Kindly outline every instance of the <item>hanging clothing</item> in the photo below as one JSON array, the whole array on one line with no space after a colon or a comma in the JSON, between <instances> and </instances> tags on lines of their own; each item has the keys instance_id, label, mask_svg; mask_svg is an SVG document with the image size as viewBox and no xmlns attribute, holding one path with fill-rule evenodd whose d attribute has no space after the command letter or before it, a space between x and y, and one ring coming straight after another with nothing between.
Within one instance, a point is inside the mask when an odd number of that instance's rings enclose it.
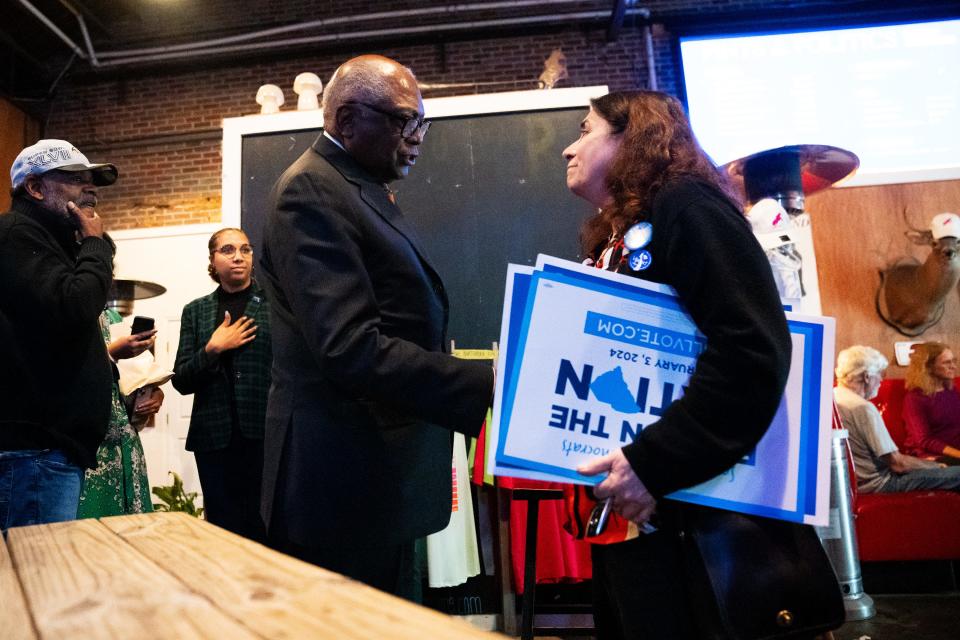
<instances>
[{"instance_id":1,"label":"hanging clothing","mask_svg":"<svg viewBox=\"0 0 960 640\"><path fill-rule=\"evenodd\" d=\"M591 578L592 574L590 543L575 539L563 526L567 516L564 500L543 500L539 504L536 575L537 583L579 582ZM526 530L528 514L528 501L513 499L510 505L510 543L512 572L515 593L523 594L523 576L526 553ZM499 486L508 489L544 489L561 490L570 485L554 482L498 477Z\"/></svg>"},{"instance_id":2,"label":"hanging clothing","mask_svg":"<svg viewBox=\"0 0 960 640\"><path fill-rule=\"evenodd\" d=\"M455 433L453 443L452 470L452 487L453 491L451 517L447 527L426 537L426 543L429 583L432 588L456 586L465 582L470 578L480 573L479 553L467 464L464 434Z\"/></svg>"},{"instance_id":3,"label":"hanging clothing","mask_svg":"<svg viewBox=\"0 0 960 640\"><path fill-rule=\"evenodd\" d=\"M536 575L537 583L577 582L590 579L592 575L589 543L575 538L563 527L567 516L564 500L543 500L539 504ZM524 500L511 500L509 521L510 539L510 556L514 592L523 594L523 574L525 561L528 502ZM488 414L475 448L472 479L476 485L493 484L493 476L485 476L485 463L487 456L494 454L486 437L486 426L492 417ZM572 485L497 476L496 485L505 489L564 489Z\"/></svg>"}]
</instances>

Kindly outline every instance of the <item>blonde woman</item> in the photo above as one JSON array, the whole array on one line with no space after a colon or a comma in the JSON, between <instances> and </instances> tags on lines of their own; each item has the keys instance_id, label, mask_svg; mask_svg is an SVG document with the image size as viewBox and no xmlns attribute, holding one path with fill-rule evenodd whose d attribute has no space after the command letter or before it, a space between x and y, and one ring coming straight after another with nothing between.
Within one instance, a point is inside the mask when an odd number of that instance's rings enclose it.
<instances>
[{"instance_id":1,"label":"blonde woman","mask_svg":"<svg viewBox=\"0 0 960 640\"><path fill-rule=\"evenodd\" d=\"M904 402L903 416L907 432L906 447L911 454L921 457L933 458L948 464L960 464L960 396L955 385L957 370L956 358L948 345L938 342L927 342L914 346L905 381L907 392Z\"/></svg>"}]
</instances>

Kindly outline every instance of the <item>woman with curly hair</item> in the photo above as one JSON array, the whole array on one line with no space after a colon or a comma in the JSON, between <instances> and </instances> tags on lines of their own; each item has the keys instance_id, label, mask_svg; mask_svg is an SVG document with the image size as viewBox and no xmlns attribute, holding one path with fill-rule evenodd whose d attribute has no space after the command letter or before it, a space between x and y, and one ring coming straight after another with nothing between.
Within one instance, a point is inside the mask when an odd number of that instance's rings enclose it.
<instances>
[{"instance_id":1,"label":"woman with curly hair","mask_svg":"<svg viewBox=\"0 0 960 640\"><path fill-rule=\"evenodd\" d=\"M956 359L948 345L938 342L926 342L914 346L905 380L906 395L904 399L903 416L907 433L905 445L908 451L915 456L933 458L948 464L960 464L960 395L955 386L955 378L957 374Z\"/></svg>"},{"instance_id":2,"label":"woman with curly hair","mask_svg":"<svg viewBox=\"0 0 960 640\"><path fill-rule=\"evenodd\" d=\"M595 624L600 638L698 638L690 597L683 579L681 540L682 521L707 508L662 500L671 492L701 483L729 469L756 445L766 431L780 403L790 365L791 339L768 261L754 237L726 177L699 147L679 101L654 91L615 92L593 100L577 140L565 150L567 188L599 209L582 227L581 242L588 264L671 286L708 343L683 395L630 444L579 468L584 475L608 474L592 491L581 486L567 492L570 531L592 543ZM585 526L593 504L610 497L614 513L605 530L597 536Z\"/></svg>"}]
</instances>

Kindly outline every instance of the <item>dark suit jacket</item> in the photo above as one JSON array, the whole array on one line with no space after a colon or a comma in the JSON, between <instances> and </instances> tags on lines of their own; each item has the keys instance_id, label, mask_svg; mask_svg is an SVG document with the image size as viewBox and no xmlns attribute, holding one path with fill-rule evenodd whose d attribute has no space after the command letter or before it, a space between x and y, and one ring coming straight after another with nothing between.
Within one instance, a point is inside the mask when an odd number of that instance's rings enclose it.
<instances>
[{"instance_id":1,"label":"dark suit jacket","mask_svg":"<svg viewBox=\"0 0 960 640\"><path fill-rule=\"evenodd\" d=\"M204 349L211 336L223 319L216 318L218 299L216 290L210 294L194 300L186 305L182 314L179 346L175 362L172 384L182 394L195 393L194 401L186 445L187 450L205 452L226 448L230 443L232 427L229 386L224 368L209 359ZM270 306L262 289L254 281L250 300L243 315L252 317L257 327L256 339L233 351L234 391L239 419L239 428L244 438L263 439L272 352L271 343Z\"/></svg>"},{"instance_id":2,"label":"dark suit jacket","mask_svg":"<svg viewBox=\"0 0 960 640\"><path fill-rule=\"evenodd\" d=\"M344 151L322 136L280 177L272 195L274 206L265 223L262 279L272 303L275 356L265 438L263 512L266 525L298 545L394 544L441 530L449 520L451 505L451 428L474 436L480 429L492 392L492 371L488 365L456 359L444 353L449 304L440 278L428 261L414 233L382 184L375 181Z\"/></svg>"}]
</instances>

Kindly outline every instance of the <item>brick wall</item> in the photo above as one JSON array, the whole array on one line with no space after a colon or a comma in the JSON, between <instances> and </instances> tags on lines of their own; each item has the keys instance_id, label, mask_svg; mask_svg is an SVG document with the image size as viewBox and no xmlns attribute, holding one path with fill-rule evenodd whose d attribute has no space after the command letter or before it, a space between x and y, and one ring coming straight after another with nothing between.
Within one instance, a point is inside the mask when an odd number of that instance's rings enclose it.
<instances>
[{"instance_id":1,"label":"brick wall","mask_svg":"<svg viewBox=\"0 0 960 640\"><path fill-rule=\"evenodd\" d=\"M47 122L46 136L71 140L94 161L111 161L119 166L122 179L104 192L100 212L112 229L219 221L220 217L220 128L222 119L259 112L254 98L259 85L272 82L285 89L285 109L295 109L297 97L292 90L293 78L302 71L313 71L325 81L341 62L368 49L354 51L171 74L156 74L120 80L76 82L65 87L58 96ZM377 50L412 67L423 83L505 82L494 87L481 87L482 91L536 88L536 81L543 68L543 62L554 48L562 48L567 57L570 77L557 86L609 85L613 89L646 87L648 73L641 29L625 28L616 42L607 43L603 29L572 29L554 33L447 42L442 55L438 46L425 44ZM662 90L674 92L676 83L668 33L655 29L657 69ZM427 98L462 92L462 90L423 91Z\"/></svg>"},{"instance_id":2,"label":"brick wall","mask_svg":"<svg viewBox=\"0 0 960 640\"><path fill-rule=\"evenodd\" d=\"M604 23L532 29L520 34L502 34L496 37L448 39L443 45L424 44L387 48L368 47L292 57L229 66L218 60L213 68L179 66L177 71L144 70L120 79L102 80L90 73L64 82L47 117L46 136L71 140L94 160L117 163L122 180L105 192L100 211L112 229L218 221L220 217L220 129L222 118L257 113L254 95L261 84L274 83L285 89L286 109L295 108L297 96L291 91L294 77L302 71L314 71L325 81L339 64L356 53L379 52L412 66L422 83L505 82L494 87L482 86L480 92L534 88L546 57L558 46L566 54L570 78L557 85L562 87L607 84L611 89L646 88L649 80L642 29L629 19L615 42L606 42ZM680 12L729 11L761 6L778 7L799 3L762 0L689 2L674 0L645 3L656 15ZM661 90L676 94L677 84L671 34L662 26L654 25L655 66ZM275 14L263 14L263 27L319 18L331 13L316 10L316 2L283 2ZM351 2L368 11L450 4L435 0L428 2L393 2L371 8L369 2ZM160 24L159 16L142 12L125 17L130 24ZM427 98L465 91L423 91ZM608 7L610 2L584 2L585 8ZM264 11L267 3L253 3L253 10Z\"/></svg>"}]
</instances>

